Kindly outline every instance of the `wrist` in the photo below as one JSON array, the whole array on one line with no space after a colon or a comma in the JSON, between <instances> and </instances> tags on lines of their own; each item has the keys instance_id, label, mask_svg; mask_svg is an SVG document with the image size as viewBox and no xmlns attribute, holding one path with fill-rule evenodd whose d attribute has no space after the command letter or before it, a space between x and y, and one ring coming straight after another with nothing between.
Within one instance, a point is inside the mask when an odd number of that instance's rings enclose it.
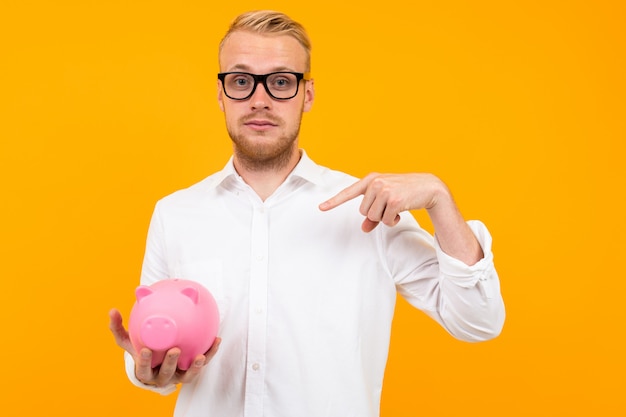
<instances>
[{"instance_id":1,"label":"wrist","mask_svg":"<svg viewBox=\"0 0 626 417\"><path fill-rule=\"evenodd\" d=\"M455 209L456 206L450 191L446 184L438 178L433 176L435 180L432 182L430 203L426 205L426 209L429 213L430 216L432 211L443 211L451 208Z\"/></svg>"}]
</instances>

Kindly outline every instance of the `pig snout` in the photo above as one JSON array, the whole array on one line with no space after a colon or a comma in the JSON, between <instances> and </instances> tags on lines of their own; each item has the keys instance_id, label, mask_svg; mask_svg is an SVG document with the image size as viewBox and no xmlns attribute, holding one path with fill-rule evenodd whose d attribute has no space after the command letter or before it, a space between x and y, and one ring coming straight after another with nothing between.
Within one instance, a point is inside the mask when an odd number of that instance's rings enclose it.
<instances>
[{"instance_id":1,"label":"pig snout","mask_svg":"<svg viewBox=\"0 0 626 417\"><path fill-rule=\"evenodd\" d=\"M174 347L178 334L178 329L175 322L168 317L162 316L152 316L145 319L141 325L140 334L142 340L146 347L152 350L165 350Z\"/></svg>"}]
</instances>

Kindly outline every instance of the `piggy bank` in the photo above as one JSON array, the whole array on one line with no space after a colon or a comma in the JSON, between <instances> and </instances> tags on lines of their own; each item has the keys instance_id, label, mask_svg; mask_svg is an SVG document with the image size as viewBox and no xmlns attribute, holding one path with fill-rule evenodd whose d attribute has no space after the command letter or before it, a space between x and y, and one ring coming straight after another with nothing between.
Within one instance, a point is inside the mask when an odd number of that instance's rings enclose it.
<instances>
[{"instance_id":1,"label":"piggy bank","mask_svg":"<svg viewBox=\"0 0 626 417\"><path fill-rule=\"evenodd\" d=\"M181 279L166 279L155 283L149 286L138 286L135 292L136 301L131 311L129 319L129 334L131 342L137 353L144 347L152 350L152 367L158 366L163 360L167 351L175 346L181 350L178 362L178 369L187 370L196 356L209 350L217 335L219 324L219 313L215 299L207 289L197 282Z\"/></svg>"}]
</instances>

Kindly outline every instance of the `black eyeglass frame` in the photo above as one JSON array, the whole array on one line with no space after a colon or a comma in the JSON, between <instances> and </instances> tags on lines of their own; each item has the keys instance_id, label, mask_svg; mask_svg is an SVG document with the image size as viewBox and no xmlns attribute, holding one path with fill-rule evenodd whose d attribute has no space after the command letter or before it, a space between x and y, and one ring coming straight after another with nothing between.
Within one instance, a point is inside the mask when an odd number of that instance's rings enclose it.
<instances>
[{"instance_id":1,"label":"black eyeglass frame","mask_svg":"<svg viewBox=\"0 0 626 417\"><path fill-rule=\"evenodd\" d=\"M278 71L265 74L254 74L246 72L235 71L233 72L225 72L217 74L218 79L221 81L224 94L229 98L233 100L242 101L249 99L255 92L258 84L261 83L269 96L275 100L283 101L291 99L298 95L299 89L300 81L304 80L306 81L310 80L310 72L305 73L286 71ZM267 78L276 74L291 74L296 76L296 88L295 92L291 97L283 98L276 97L271 93L267 83ZM226 92L225 81L225 77L231 74L238 74L251 76L254 80L254 84L250 93L246 97L240 98L235 98L231 96Z\"/></svg>"}]
</instances>

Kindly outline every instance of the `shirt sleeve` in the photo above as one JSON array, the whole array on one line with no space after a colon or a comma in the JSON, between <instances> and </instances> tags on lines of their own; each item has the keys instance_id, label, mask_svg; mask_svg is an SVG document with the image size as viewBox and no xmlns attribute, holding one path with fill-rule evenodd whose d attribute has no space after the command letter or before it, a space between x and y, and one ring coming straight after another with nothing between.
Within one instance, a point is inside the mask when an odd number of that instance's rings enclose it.
<instances>
[{"instance_id":1,"label":"shirt sleeve","mask_svg":"<svg viewBox=\"0 0 626 417\"><path fill-rule=\"evenodd\" d=\"M143 261L140 281L142 285L150 285L160 280L168 278L169 272L167 261L164 226L162 221L161 214L160 203L157 203L151 219L147 235L145 252Z\"/></svg>"},{"instance_id":2,"label":"shirt sleeve","mask_svg":"<svg viewBox=\"0 0 626 417\"><path fill-rule=\"evenodd\" d=\"M167 278L167 270L165 258L165 249L163 241L163 229L157 204L151 220L147 237L146 248L144 257L140 282L143 285L149 285L161 279ZM138 387L165 395L169 394L177 390L175 383L165 387L158 387L144 384L136 378L135 371L135 363L132 356L128 352L124 352L125 365L126 373L131 383Z\"/></svg>"},{"instance_id":3,"label":"shirt sleeve","mask_svg":"<svg viewBox=\"0 0 626 417\"><path fill-rule=\"evenodd\" d=\"M467 222L483 249L484 257L475 264L471 266L446 254L438 245L436 240L421 230L410 232L410 227L402 232L400 242L390 243L388 250L401 251L406 259L410 257L412 261L395 261L389 267L399 292L410 304L424 312L439 323L453 336L463 341L474 342L492 339L499 335L503 327L505 315L504 305L500 290L499 278L494 265L491 247L493 241L490 234L482 222L474 220ZM407 250L413 251L410 255Z\"/></svg>"}]
</instances>

